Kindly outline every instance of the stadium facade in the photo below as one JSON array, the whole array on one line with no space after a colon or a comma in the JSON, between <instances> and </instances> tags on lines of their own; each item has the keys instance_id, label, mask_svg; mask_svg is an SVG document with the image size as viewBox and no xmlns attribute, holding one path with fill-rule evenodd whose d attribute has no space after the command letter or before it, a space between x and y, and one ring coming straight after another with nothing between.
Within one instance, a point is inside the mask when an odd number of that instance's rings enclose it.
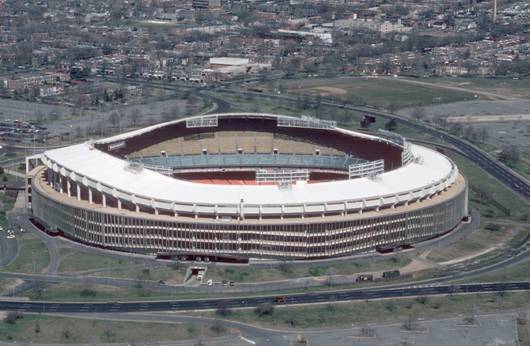
<instances>
[{"instance_id":1,"label":"stadium facade","mask_svg":"<svg viewBox=\"0 0 530 346\"><path fill-rule=\"evenodd\" d=\"M454 163L439 152L408 142L400 136L385 132L370 134L337 128L333 122L306 117L300 118L267 114L230 113L187 118L156 125L108 138L47 151L42 154L27 158L28 203L36 223L46 230L89 245L128 252L209 260L262 258L311 259L344 256L376 249L394 249L439 236L453 230L468 215L467 184Z\"/></svg>"}]
</instances>

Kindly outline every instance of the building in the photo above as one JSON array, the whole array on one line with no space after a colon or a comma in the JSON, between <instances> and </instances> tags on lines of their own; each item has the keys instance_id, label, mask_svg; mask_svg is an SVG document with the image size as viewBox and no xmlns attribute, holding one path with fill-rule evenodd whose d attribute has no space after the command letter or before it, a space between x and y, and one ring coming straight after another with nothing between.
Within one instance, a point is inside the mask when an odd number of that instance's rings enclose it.
<instances>
[{"instance_id":1,"label":"building","mask_svg":"<svg viewBox=\"0 0 530 346\"><path fill-rule=\"evenodd\" d=\"M192 0L192 8L198 10L203 10L220 9L221 7L221 1L219 0Z\"/></svg>"},{"instance_id":2,"label":"building","mask_svg":"<svg viewBox=\"0 0 530 346\"><path fill-rule=\"evenodd\" d=\"M452 161L436 151L411 143L392 133L365 134L338 128L333 122L306 117L299 118L266 114L230 113L180 119L108 138L47 151L27 159L28 201L35 223L43 229L92 246L122 251L180 258L211 260L246 260L253 258L310 259L344 256L374 250L389 251L442 235L456 228L468 214L467 183Z\"/></svg>"}]
</instances>

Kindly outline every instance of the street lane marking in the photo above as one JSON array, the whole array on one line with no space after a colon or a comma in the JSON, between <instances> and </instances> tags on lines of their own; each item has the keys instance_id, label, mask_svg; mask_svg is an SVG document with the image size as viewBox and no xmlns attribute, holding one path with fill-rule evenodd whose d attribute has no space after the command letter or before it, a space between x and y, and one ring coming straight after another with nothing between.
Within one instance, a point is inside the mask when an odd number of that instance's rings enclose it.
<instances>
[{"instance_id":1,"label":"street lane marking","mask_svg":"<svg viewBox=\"0 0 530 346\"><path fill-rule=\"evenodd\" d=\"M241 339L246 342L250 344L255 345L256 343L256 342L250 339L246 338L241 335L240 334L240 339Z\"/></svg>"}]
</instances>

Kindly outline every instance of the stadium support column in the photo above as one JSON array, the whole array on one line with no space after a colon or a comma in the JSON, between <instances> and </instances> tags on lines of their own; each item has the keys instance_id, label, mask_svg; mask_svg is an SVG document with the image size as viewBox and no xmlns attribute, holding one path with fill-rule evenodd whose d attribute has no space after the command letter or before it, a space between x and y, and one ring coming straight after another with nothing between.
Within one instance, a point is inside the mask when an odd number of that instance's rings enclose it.
<instances>
[{"instance_id":1,"label":"stadium support column","mask_svg":"<svg viewBox=\"0 0 530 346\"><path fill-rule=\"evenodd\" d=\"M70 180L69 178L65 178L67 179L67 193L68 197L71 197L71 185Z\"/></svg>"},{"instance_id":2,"label":"stadium support column","mask_svg":"<svg viewBox=\"0 0 530 346\"><path fill-rule=\"evenodd\" d=\"M64 193L63 186L63 179L61 175L59 175L59 191L61 194Z\"/></svg>"},{"instance_id":3,"label":"stadium support column","mask_svg":"<svg viewBox=\"0 0 530 346\"><path fill-rule=\"evenodd\" d=\"M77 200L81 200L81 191L80 184L78 183L76 183L76 194Z\"/></svg>"},{"instance_id":4,"label":"stadium support column","mask_svg":"<svg viewBox=\"0 0 530 346\"><path fill-rule=\"evenodd\" d=\"M88 194L89 204L93 204L93 193L91 188L89 186L88 189Z\"/></svg>"},{"instance_id":5,"label":"stadium support column","mask_svg":"<svg viewBox=\"0 0 530 346\"><path fill-rule=\"evenodd\" d=\"M101 194L102 202L103 207L106 207L107 206L106 199L106 195L103 193Z\"/></svg>"},{"instance_id":6,"label":"stadium support column","mask_svg":"<svg viewBox=\"0 0 530 346\"><path fill-rule=\"evenodd\" d=\"M118 211L119 210L123 209L122 208L122 203L120 199L118 197L117 202Z\"/></svg>"}]
</instances>

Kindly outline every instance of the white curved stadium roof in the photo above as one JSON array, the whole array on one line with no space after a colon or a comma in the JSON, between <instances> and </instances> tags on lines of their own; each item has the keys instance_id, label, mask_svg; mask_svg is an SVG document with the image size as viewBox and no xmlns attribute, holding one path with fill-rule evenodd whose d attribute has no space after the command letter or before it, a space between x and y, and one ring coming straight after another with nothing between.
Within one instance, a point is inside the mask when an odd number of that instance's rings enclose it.
<instances>
[{"instance_id":1,"label":"white curved stadium roof","mask_svg":"<svg viewBox=\"0 0 530 346\"><path fill-rule=\"evenodd\" d=\"M187 204L218 205L239 205L243 200L243 204L261 205L322 204L333 202L376 199L382 196L402 195L423 189L430 189L441 182L447 186L454 182L459 172L450 160L440 153L418 145L411 145L412 154L422 160L415 160L400 168L380 174L376 179L361 178L331 182L293 185L291 189L280 189L275 185L216 185L195 183L169 177L145 168L137 173L125 169L127 162L97 149L88 143L84 143L63 148L46 151L43 159L50 166L55 165L69 172L74 172L78 180L85 179L119 191L120 195L128 195L148 200ZM358 133L351 132L354 137Z\"/></svg>"}]
</instances>

